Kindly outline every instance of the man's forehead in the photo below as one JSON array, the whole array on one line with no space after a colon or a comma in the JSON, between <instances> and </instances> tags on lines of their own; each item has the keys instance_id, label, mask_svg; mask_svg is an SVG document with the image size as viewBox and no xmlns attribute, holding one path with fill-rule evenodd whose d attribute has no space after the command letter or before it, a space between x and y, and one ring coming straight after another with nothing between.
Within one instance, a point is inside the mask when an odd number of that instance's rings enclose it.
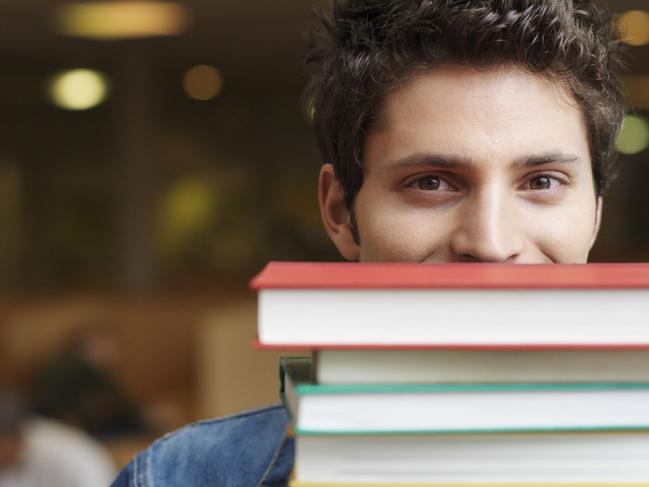
<instances>
[{"instance_id":1,"label":"man's forehead","mask_svg":"<svg viewBox=\"0 0 649 487\"><path fill-rule=\"evenodd\" d=\"M577 107L567 102L562 94L563 88L555 85L545 77L534 75L517 68L495 71L481 71L466 67L450 67L420 74L387 96L383 108L382 124L370 130L365 142L365 151L380 153L382 161L408 160L419 154L429 154L441 164L452 162L457 166L475 160L497 159L510 165L550 159L566 161L584 159L590 160L587 132L581 113Z\"/></svg>"},{"instance_id":2,"label":"man's forehead","mask_svg":"<svg viewBox=\"0 0 649 487\"><path fill-rule=\"evenodd\" d=\"M553 103L568 111L579 111L578 106L564 83L547 74L541 73L537 74L515 65L506 65L487 68L477 68L473 66L451 64L440 66L415 74L385 96L380 116L381 126L402 121L403 115L408 114L412 116L441 118L445 115L453 115L453 111L443 112L441 108L451 108L460 106L471 111L477 117L481 117L481 109L488 105L491 110L503 109L521 104L532 107L541 100Z\"/></svg>"}]
</instances>

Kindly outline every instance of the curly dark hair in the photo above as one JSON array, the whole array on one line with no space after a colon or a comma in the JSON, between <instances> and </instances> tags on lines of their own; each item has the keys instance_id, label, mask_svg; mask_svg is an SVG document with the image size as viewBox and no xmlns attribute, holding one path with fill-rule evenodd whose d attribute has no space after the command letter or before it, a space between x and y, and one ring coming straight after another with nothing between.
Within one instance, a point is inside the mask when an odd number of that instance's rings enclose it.
<instances>
[{"instance_id":1,"label":"curly dark hair","mask_svg":"<svg viewBox=\"0 0 649 487\"><path fill-rule=\"evenodd\" d=\"M564 84L580 107L588 133L594 180L597 194L602 195L612 174L615 156L615 140L625 112L625 103L618 74L622 66L619 34L611 16L590 0L333 0L332 9L319 15L320 21L313 31L305 59L311 70L311 81L305 93L312 104L315 135L324 161L333 163L336 175L343 187L347 208L352 209L353 201L363 182L362 149L365 137L377 119L385 96L417 72L448 63L465 64L486 68L503 65L518 65Z\"/></svg>"}]
</instances>

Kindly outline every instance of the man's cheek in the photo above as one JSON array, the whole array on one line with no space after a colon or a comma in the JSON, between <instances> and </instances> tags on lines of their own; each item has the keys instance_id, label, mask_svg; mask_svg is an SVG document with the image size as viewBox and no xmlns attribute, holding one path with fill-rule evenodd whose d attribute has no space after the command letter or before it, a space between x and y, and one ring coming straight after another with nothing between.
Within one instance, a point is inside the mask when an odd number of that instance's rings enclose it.
<instances>
[{"instance_id":1,"label":"man's cheek","mask_svg":"<svg viewBox=\"0 0 649 487\"><path fill-rule=\"evenodd\" d=\"M429 257L439 245L444 236L443 230L435 219L430 217L422 217L414 211L409 213L395 213L387 212L372 219L367 225L365 235L362 234L361 246L367 257L373 260L410 262L420 262Z\"/></svg>"},{"instance_id":2,"label":"man's cheek","mask_svg":"<svg viewBox=\"0 0 649 487\"><path fill-rule=\"evenodd\" d=\"M544 254L559 263L582 262L586 261L595 226L594 215L582 212L568 211L552 213L538 218L528 229L528 240Z\"/></svg>"}]
</instances>

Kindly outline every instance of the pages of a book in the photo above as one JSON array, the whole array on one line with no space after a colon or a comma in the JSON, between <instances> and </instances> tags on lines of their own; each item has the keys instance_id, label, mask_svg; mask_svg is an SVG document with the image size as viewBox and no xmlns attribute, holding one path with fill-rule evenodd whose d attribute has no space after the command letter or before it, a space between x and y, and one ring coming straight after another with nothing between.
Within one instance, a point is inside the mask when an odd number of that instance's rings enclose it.
<instances>
[{"instance_id":1,"label":"pages of a book","mask_svg":"<svg viewBox=\"0 0 649 487\"><path fill-rule=\"evenodd\" d=\"M454 482L502 485L532 483L538 485L572 484L619 484L649 482L649 432L620 434L579 433L573 434L449 435L369 436L332 436L299 436L296 440L295 479L302 482L327 483L362 483L399 485L412 482L444 484Z\"/></svg>"},{"instance_id":2,"label":"pages of a book","mask_svg":"<svg viewBox=\"0 0 649 487\"><path fill-rule=\"evenodd\" d=\"M649 350L443 350L349 350L321 349L314 354L316 382L326 384L382 383L479 382L485 383L516 382L649 382Z\"/></svg>"},{"instance_id":3,"label":"pages of a book","mask_svg":"<svg viewBox=\"0 0 649 487\"><path fill-rule=\"evenodd\" d=\"M649 344L649 290L608 291L604 290L307 290L271 290L261 290L259 297L259 340L266 344L304 344L317 346L354 345L528 345L545 346L570 344L577 345L610 345Z\"/></svg>"}]
</instances>

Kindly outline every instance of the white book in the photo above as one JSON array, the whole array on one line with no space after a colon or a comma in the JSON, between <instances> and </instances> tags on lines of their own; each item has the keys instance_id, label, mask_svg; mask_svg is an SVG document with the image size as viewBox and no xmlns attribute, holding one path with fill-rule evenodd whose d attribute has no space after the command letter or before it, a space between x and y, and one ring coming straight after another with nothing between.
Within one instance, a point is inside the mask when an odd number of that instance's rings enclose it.
<instances>
[{"instance_id":1,"label":"white book","mask_svg":"<svg viewBox=\"0 0 649 487\"><path fill-rule=\"evenodd\" d=\"M251 284L259 291L258 332L260 344L268 346L353 347L421 346L440 347L523 347L527 346L570 347L649 347L649 264L528 265L478 264L451 265L397 264L349 264L271 263Z\"/></svg>"},{"instance_id":2,"label":"white book","mask_svg":"<svg viewBox=\"0 0 649 487\"><path fill-rule=\"evenodd\" d=\"M297 436L296 444L295 479L299 482L319 484L361 484L382 485L427 484L489 485L526 484L544 486L555 484L566 484L619 486L624 484L649 485L649 432L613 434L589 433L555 434L361 436Z\"/></svg>"},{"instance_id":3,"label":"white book","mask_svg":"<svg viewBox=\"0 0 649 487\"><path fill-rule=\"evenodd\" d=\"M416 349L394 350L354 350L322 349L314 353L315 381L320 384L389 383L436 383L563 382L649 382L649 350L488 350L426 350Z\"/></svg>"}]
</instances>

